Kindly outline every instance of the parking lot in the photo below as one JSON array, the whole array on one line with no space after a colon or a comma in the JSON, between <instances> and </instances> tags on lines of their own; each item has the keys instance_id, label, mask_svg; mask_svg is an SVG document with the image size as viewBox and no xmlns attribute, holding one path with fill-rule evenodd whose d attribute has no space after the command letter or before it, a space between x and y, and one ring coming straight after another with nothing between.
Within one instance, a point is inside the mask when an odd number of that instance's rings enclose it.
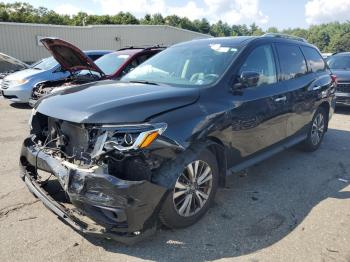
<instances>
[{"instance_id":1,"label":"parking lot","mask_svg":"<svg viewBox=\"0 0 350 262\"><path fill-rule=\"evenodd\" d=\"M186 229L173 231L160 228L155 236L133 246L125 246L113 241L83 237L64 224L27 190L24 184L18 177L18 158L21 144L28 131L27 121L31 110L25 106L11 105L0 97L0 178L0 253L1 261L136 261L140 260L163 261L204 261L220 259L234 261L350 261L350 109L339 109L331 121L329 130L320 149L313 153L303 153L294 148L286 151L248 170L248 174L234 175L228 179L226 188L219 190L214 206L200 222Z\"/></svg>"}]
</instances>

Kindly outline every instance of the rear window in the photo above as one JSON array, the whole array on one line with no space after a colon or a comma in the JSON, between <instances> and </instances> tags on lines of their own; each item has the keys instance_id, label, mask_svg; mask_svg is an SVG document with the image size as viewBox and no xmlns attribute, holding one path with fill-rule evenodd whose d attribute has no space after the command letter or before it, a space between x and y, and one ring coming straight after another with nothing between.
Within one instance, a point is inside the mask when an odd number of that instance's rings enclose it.
<instances>
[{"instance_id":1,"label":"rear window","mask_svg":"<svg viewBox=\"0 0 350 262\"><path fill-rule=\"evenodd\" d=\"M281 80L287 80L296 78L302 76L307 73L307 69L306 62L302 53L299 47L295 45L283 44L277 44L277 50L280 62L281 68Z\"/></svg>"},{"instance_id":2,"label":"rear window","mask_svg":"<svg viewBox=\"0 0 350 262\"><path fill-rule=\"evenodd\" d=\"M307 60L308 64L310 67L310 71L315 72L321 72L325 70L325 63L323 59L319 53L316 49L310 47L306 47L302 46L301 48Z\"/></svg>"}]
</instances>

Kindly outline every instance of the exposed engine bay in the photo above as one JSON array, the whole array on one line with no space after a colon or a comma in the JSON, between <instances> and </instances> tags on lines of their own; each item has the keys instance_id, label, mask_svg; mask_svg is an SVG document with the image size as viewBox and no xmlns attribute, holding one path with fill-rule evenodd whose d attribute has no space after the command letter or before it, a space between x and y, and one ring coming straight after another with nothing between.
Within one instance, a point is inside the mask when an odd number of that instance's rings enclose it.
<instances>
[{"instance_id":1,"label":"exposed engine bay","mask_svg":"<svg viewBox=\"0 0 350 262\"><path fill-rule=\"evenodd\" d=\"M45 96L50 94L51 93L53 89L61 87L75 86L91 82L98 81L102 79L102 76L99 75L95 73L89 72L91 73L83 74L79 73L73 74L67 78L55 81L47 81L39 83L33 88L32 96L32 100L36 101Z\"/></svg>"},{"instance_id":2,"label":"exposed engine bay","mask_svg":"<svg viewBox=\"0 0 350 262\"><path fill-rule=\"evenodd\" d=\"M150 181L152 169L159 167L159 163L154 159L141 154L138 149L160 134L165 130L166 126L161 125L157 126L146 125L140 126L98 126L73 123L48 117L38 113L34 117L32 123L32 140L40 150L67 164L68 163L75 165L80 168L89 169L93 168L95 172L111 174L116 177L133 181L146 180Z\"/></svg>"}]
</instances>

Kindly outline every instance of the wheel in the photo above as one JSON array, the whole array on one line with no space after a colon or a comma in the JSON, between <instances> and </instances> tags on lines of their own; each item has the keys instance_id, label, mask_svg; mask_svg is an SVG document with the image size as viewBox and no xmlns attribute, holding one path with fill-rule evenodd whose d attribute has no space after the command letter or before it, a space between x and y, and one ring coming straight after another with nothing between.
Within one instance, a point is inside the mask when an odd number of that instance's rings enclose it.
<instances>
[{"instance_id":1,"label":"wheel","mask_svg":"<svg viewBox=\"0 0 350 262\"><path fill-rule=\"evenodd\" d=\"M317 150L319 147L323 139L325 132L327 124L327 118L326 111L321 106L316 112L313 118L309 129L307 138L302 144L302 149L305 151L311 152Z\"/></svg>"},{"instance_id":2,"label":"wheel","mask_svg":"<svg viewBox=\"0 0 350 262\"><path fill-rule=\"evenodd\" d=\"M208 210L215 196L217 190L219 174L216 159L214 155L210 151L205 149L200 153L196 159L189 162L184 163L184 168L182 172L178 177L174 186L169 193L163 204L160 213L160 221L166 226L170 228L181 228L189 226L198 221Z\"/></svg>"}]
</instances>

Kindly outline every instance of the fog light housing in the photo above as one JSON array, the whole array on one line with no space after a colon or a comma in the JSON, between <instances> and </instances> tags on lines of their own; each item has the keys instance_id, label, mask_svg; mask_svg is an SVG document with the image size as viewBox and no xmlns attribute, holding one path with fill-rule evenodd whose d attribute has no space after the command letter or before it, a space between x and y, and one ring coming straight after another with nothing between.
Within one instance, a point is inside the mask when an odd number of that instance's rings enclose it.
<instances>
[{"instance_id":1,"label":"fog light housing","mask_svg":"<svg viewBox=\"0 0 350 262\"><path fill-rule=\"evenodd\" d=\"M70 187L69 185L70 192L75 193L81 193L82 189L83 190L85 183L85 181L84 176L77 172L73 174L70 179Z\"/></svg>"}]
</instances>

